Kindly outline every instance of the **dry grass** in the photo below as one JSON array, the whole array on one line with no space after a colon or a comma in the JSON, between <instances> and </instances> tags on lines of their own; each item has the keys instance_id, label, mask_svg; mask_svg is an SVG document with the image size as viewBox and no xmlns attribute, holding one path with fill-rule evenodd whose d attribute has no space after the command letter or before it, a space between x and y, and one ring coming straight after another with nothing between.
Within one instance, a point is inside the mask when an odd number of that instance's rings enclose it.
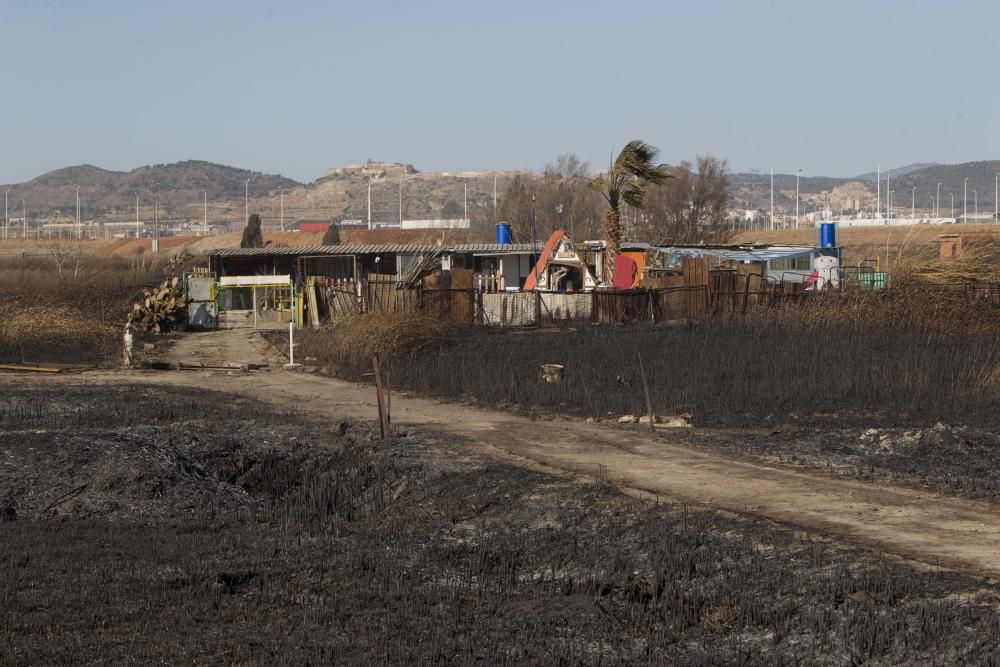
<instances>
[{"instance_id":1,"label":"dry grass","mask_svg":"<svg viewBox=\"0 0 1000 667\"><path fill-rule=\"evenodd\" d=\"M966 244L960 256L951 260L941 260L936 253L932 253L900 255L892 266L892 279L894 285L926 284L948 284L1000 282L1000 241L980 241Z\"/></svg>"},{"instance_id":2,"label":"dry grass","mask_svg":"<svg viewBox=\"0 0 1000 667\"><path fill-rule=\"evenodd\" d=\"M353 370L369 367L372 355L389 356L418 351L441 342L457 326L453 321L423 312L396 312L359 315L342 318L322 329L303 331L297 346L299 355L314 357L319 361Z\"/></svg>"},{"instance_id":3,"label":"dry grass","mask_svg":"<svg viewBox=\"0 0 1000 667\"><path fill-rule=\"evenodd\" d=\"M135 297L146 287L162 281L164 258L108 258L82 256L78 267L75 260L60 274L50 257L27 257L4 261L0 269L0 357L5 361L90 363L117 358L119 337Z\"/></svg>"},{"instance_id":4,"label":"dry grass","mask_svg":"<svg viewBox=\"0 0 1000 667\"><path fill-rule=\"evenodd\" d=\"M64 306L31 306L18 308L0 305L0 359L7 361L42 361L78 357L80 361L90 361L105 354L116 345L117 329L110 324L95 320L86 313Z\"/></svg>"},{"instance_id":5,"label":"dry grass","mask_svg":"<svg viewBox=\"0 0 1000 667\"><path fill-rule=\"evenodd\" d=\"M899 286L888 290L857 292L828 292L814 294L799 302L790 302L780 309L763 308L750 311L745 317L760 328L794 325L805 330L819 331L833 327L860 333L880 334L888 331L914 332L961 342L980 336L995 337L1000 336L1000 310L983 300L970 298L964 291L931 291L918 287Z\"/></svg>"}]
</instances>

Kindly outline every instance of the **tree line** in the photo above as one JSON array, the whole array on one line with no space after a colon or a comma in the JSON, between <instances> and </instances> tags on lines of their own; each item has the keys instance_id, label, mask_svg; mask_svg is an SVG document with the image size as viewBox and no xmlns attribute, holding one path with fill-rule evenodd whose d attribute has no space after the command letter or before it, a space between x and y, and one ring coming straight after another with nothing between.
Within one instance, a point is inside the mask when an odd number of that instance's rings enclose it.
<instances>
[{"instance_id":1,"label":"tree line","mask_svg":"<svg viewBox=\"0 0 1000 667\"><path fill-rule=\"evenodd\" d=\"M627 181L621 184L641 183L642 195L638 205L621 196L613 206L603 194L605 189L593 186L615 169L615 162L595 178L590 164L570 154L560 156L538 175L523 174L515 176L500 194L496 213L490 208L477 207L472 213L472 226L485 228L497 221L510 222L514 242L530 242L532 238L532 220L534 215L534 238L541 243L556 229L563 229L574 240L607 239L609 209L616 210L618 219L611 226L621 225L621 239L657 243L718 243L727 241L733 234L726 214L731 194L727 161L710 156L701 156L674 166L648 164L652 169L661 168L666 177L646 179L640 175L626 174ZM655 159L655 148L652 152L644 157Z\"/></svg>"}]
</instances>

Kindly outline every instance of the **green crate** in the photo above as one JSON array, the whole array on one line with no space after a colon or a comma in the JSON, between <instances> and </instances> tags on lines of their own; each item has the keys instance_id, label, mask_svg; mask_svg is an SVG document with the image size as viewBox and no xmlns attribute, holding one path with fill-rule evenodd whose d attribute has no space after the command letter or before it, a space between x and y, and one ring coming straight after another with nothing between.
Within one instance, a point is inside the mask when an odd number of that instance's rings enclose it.
<instances>
[{"instance_id":1,"label":"green crate","mask_svg":"<svg viewBox=\"0 0 1000 667\"><path fill-rule=\"evenodd\" d=\"M866 273L858 273L857 278L858 284L863 287L874 289L885 289L888 285L888 274L885 272L870 272Z\"/></svg>"}]
</instances>

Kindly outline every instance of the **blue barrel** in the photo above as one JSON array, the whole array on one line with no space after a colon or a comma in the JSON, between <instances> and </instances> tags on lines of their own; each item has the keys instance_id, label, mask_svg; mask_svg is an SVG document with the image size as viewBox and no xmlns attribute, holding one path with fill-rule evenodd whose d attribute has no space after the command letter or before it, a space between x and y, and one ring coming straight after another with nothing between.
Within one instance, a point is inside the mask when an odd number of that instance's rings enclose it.
<instances>
[{"instance_id":1,"label":"blue barrel","mask_svg":"<svg viewBox=\"0 0 1000 667\"><path fill-rule=\"evenodd\" d=\"M512 243L511 231L511 227L509 223L498 223L496 226L496 243L502 245L508 245Z\"/></svg>"},{"instance_id":2,"label":"blue barrel","mask_svg":"<svg viewBox=\"0 0 1000 667\"><path fill-rule=\"evenodd\" d=\"M832 248L836 247L836 238L835 223L831 222L821 222L819 226L820 228L820 247L825 248Z\"/></svg>"}]
</instances>

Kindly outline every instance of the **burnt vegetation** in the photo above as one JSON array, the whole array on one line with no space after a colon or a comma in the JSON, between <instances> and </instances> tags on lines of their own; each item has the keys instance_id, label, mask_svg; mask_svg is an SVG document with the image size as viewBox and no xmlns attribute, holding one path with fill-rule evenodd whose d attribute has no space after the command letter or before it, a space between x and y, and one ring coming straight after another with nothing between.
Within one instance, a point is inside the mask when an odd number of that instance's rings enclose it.
<instances>
[{"instance_id":1,"label":"burnt vegetation","mask_svg":"<svg viewBox=\"0 0 1000 667\"><path fill-rule=\"evenodd\" d=\"M769 664L919 663L992 664L999 660L1000 622L995 611L1000 595L992 585L953 573L915 569L866 550L837 547L807 534L699 508L643 502L621 495L596 472L592 484L582 484L468 456L450 443L403 435L388 443L374 442L369 424L316 424L242 400L198 390L58 386L11 389L0 404L0 632L0 663L154 661L429 663L433 662Z\"/></svg>"},{"instance_id":2,"label":"burnt vegetation","mask_svg":"<svg viewBox=\"0 0 1000 667\"><path fill-rule=\"evenodd\" d=\"M662 325L600 326L506 332L481 328L458 330L440 345L394 354L386 364L394 385L439 396L536 411L598 418L646 412L638 361L641 356L647 372L653 406L657 414L691 413L698 424L713 426L749 426L788 419L838 425L893 426L931 426L940 420L995 427L1000 406L1000 352L995 341L1000 328L1000 311L986 304L971 302L961 295L886 292L824 295L774 308L761 307L747 313L668 322ZM370 370L363 361L356 364L343 355L323 355L328 351L316 342L309 352L347 376ZM565 365L562 382L553 385L539 380L540 364Z\"/></svg>"}]
</instances>

